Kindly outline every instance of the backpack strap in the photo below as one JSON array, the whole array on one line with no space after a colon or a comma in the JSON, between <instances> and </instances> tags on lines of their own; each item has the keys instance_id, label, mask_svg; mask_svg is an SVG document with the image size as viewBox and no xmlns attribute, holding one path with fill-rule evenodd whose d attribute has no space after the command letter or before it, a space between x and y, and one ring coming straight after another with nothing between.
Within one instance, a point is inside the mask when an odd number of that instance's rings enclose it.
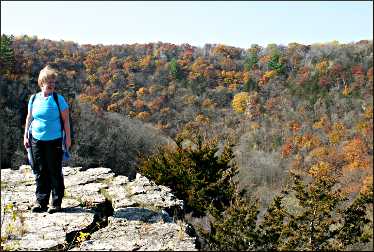
<instances>
[{"instance_id":1,"label":"backpack strap","mask_svg":"<svg viewBox=\"0 0 374 252\"><path fill-rule=\"evenodd\" d=\"M36 96L36 94L33 94L32 98L31 96L31 106L32 106ZM31 107L31 109L32 109L32 108Z\"/></svg>"},{"instance_id":2,"label":"backpack strap","mask_svg":"<svg viewBox=\"0 0 374 252\"><path fill-rule=\"evenodd\" d=\"M60 121L61 129L61 133L63 137L64 126L63 124L61 112L58 100L58 96L57 93L53 92L53 96L54 100L56 103L58 108Z\"/></svg>"}]
</instances>

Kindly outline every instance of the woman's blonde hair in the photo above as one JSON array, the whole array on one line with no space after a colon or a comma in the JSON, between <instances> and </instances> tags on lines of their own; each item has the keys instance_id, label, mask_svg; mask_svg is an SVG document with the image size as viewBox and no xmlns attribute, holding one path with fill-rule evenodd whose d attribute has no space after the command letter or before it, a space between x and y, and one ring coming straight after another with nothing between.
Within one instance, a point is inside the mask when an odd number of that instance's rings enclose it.
<instances>
[{"instance_id":1,"label":"woman's blonde hair","mask_svg":"<svg viewBox=\"0 0 374 252\"><path fill-rule=\"evenodd\" d=\"M40 72L38 79L38 85L41 87L44 82L51 78L51 77L56 78L58 74L57 74L56 70L51 67L50 65L46 65Z\"/></svg>"}]
</instances>

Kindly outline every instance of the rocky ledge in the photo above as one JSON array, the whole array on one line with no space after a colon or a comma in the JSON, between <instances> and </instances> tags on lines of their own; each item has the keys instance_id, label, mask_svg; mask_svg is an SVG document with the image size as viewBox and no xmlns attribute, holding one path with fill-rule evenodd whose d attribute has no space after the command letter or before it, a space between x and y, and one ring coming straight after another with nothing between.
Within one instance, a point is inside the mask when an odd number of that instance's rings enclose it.
<instances>
[{"instance_id":1,"label":"rocky ledge","mask_svg":"<svg viewBox=\"0 0 374 252\"><path fill-rule=\"evenodd\" d=\"M83 250L87 251L108 250L195 250L195 238L190 236L190 227L178 218L183 209L183 201L176 199L167 187L158 185L139 174L132 182L125 176L116 176L107 168L94 168L86 170L79 168L64 167L65 191L61 212L51 214L45 213L32 213L30 210L35 201L35 187L34 176L29 166L23 165L19 170L1 169L1 250Z\"/></svg>"}]
</instances>

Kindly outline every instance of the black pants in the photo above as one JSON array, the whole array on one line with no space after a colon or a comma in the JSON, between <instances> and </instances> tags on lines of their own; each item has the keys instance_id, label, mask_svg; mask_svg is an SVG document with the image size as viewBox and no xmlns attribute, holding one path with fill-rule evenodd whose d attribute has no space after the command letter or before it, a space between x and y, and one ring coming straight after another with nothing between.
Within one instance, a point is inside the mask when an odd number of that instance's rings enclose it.
<instances>
[{"instance_id":1,"label":"black pants","mask_svg":"<svg viewBox=\"0 0 374 252\"><path fill-rule=\"evenodd\" d=\"M64 181L62 171L62 139L60 138L55 140L47 141L38 140L32 137L31 146L33 157L33 164L32 169L34 173L36 182L36 198L38 203L42 206L47 206L49 201L50 195L52 191L52 206L61 206L62 199L64 195Z\"/></svg>"}]
</instances>

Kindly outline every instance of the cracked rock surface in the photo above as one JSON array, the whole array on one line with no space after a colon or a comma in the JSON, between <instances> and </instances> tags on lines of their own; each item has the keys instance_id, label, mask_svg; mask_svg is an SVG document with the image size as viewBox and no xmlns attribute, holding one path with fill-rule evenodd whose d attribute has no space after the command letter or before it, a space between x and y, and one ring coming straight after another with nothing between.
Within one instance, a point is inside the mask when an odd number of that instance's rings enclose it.
<instances>
[{"instance_id":1,"label":"cracked rock surface","mask_svg":"<svg viewBox=\"0 0 374 252\"><path fill-rule=\"evenodd\" d=\"M33 250L59 249L76 251L81 250L87 251L108 250L195 250L195 238L189 236L186 231L187 227L185 223L179 220L174 220L173 214L183 209L183 201L175 198L167 187L157 185L138 173L132 182L125 176L117 176L108 168L94 168L83 171L79 168L64 167L65 194L62 204L62 211L54 214L42 213L32 213L30 209L35 201L35 182L30 166L23 165L19 170L1 169L1 225L2 249Z\"/></svg>"}]
</instances>

